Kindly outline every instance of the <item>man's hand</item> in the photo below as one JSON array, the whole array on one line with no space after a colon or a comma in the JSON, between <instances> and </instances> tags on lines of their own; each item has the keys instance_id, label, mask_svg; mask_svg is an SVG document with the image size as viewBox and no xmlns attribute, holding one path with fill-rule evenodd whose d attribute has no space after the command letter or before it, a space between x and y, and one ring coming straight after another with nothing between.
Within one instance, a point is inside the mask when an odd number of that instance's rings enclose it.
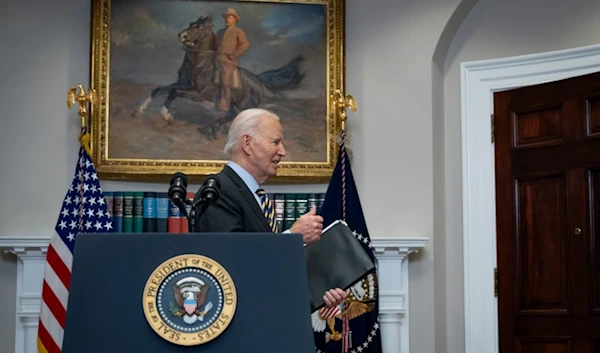
<instances>
[{"instance_id":1,"label":"man's hand","mask_svg":"<svg viewBox=\"0 0 600 353\"><path fill-rule=\"evenodd\" d=\"M323 297L325 304L327 308L331 308L340 304L346 297L346 292L339 288L335 288L337 289L332 289L326 292L324 296Z\"/></svg>"},{"instance_id":2,"label":"man's hand","mask_svg":"<svg viewBox=\"0 0 600 353\"><path fill-rule=\"evenodd\" d=\"M303 215L294 223L290 229L290 233L297 233L302 234L304 243L307 244L315 242L319 240L322 233L323 225L323 218L316 214L316 208L313 204L313 206L309 212Z\"/></svg>"}]
</instances>

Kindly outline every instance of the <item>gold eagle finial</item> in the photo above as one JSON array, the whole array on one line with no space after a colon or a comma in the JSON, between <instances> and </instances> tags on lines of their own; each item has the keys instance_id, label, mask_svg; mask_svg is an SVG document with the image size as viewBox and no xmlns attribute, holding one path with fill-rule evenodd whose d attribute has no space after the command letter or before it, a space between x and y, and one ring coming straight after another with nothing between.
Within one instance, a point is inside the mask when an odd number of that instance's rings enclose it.
<instances>
[{"instance_id":1,"label":"gold eagle finial","mask_svg":"<svg viewBox=\"0 0 600 353\"><path fill-rule=\"evenodd\" d=\"M334 93L330 97L331 101L331 105L332 113L334 114L338 111L341 121L341 129L345 131L345 124L347 117L346 108L350 108L353 112L357 112L357 106L356 101L352 95L347 94L343 94L340 89L336 89Z\"/></svg>"},{"instance_id":2,"label":"gold eagle finial","mask_svg":"<svg viewBox=\"0 0 600 353\"><path fill-rule=\"evenodd\" d=\"M86 93L82 85L78 83L68 91L67 96L67 105L70 110L75 103L79 103L78 113L81 118L81 128L86 127L87 105L88 102L94 104L97 100L97 93L94 89L90 89L88 93ZM79 93L76 92L79 88Z\"/></svg>"}]
</instances>

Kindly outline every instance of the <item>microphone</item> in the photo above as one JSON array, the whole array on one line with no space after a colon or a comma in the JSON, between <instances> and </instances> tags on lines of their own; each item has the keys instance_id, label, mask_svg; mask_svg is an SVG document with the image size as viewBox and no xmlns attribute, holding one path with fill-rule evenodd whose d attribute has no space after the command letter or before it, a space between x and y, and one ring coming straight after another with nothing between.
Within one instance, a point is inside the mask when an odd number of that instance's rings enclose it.
<instances>
[{"instance_id":1,"label":"microphone","mask_svg":"<svg viewBox=\"0 0 600 353\"><path fill-rule=\"evenodd\" d=\"M168 192L168 196L179 209L186 215L185 206L183 203L186 197L187 189L187 177L184 173L178 172L173 174L170 181L170 186Z\"/></svg>"},{"instance_id":2,"label":"microphone","mask_svg":"<svg viewBox=\"0 0 600 353\"><path fill-rule=\"evenodd\" d=\"M197 232L200 230L196 228L196 221L206 210L210 204L218 200L220 193L220 183L217 176L211 175L205 179L204 183L195 195L191 210L192 214L190 218L190 230ZM200 209L196 210L197 206Z\"/></svg>"},{"instance_id":3,"label":"microphone","mask_svg":"<svg viewBox=\"0 0 600 353\"><path fill-rule=\"evenodd\" d=\"M220 185L219 180L213 177L208 177L204 182L200 190L200 198L205 202L209 203L214 202L219 198L220 194Z\"/></svg>"}]
</instances>

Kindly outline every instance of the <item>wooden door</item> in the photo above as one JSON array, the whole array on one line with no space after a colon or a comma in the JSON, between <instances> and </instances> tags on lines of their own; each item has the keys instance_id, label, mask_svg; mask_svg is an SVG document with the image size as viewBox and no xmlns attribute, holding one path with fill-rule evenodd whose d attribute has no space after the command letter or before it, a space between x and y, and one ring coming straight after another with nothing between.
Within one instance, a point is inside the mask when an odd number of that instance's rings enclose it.
<instances>
[{"instance_id":1,"label":"wooden door","mask_svg":"<svg viewBox=\"0 0 600 353\"><path fill-rule=\"evenodd\" d=\"M499 345L500 353L600 353L600 72L575 78L502 92L494 94L494 115L496 196Z\"/></svg>"}]
</instances>

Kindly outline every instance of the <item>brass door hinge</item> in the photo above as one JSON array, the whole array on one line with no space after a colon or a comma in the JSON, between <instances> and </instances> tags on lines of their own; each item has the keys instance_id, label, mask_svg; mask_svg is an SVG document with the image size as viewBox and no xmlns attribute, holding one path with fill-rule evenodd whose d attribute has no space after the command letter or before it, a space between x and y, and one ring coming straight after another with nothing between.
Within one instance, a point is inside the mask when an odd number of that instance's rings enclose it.
<instances>
[{"instance_id":1,"label":"brass door hinge","mask_svg":"<svg viewBox=\"0 0 600 353\"><path fill-rule=\"evenodd\" d=\"M491 142L494 143L495 141L495 118L494 114L491 114Z\"/></svg>"},{"instance_id":2,"label":"brass door hinge","mask_svg":"<svg viewBox=\"0 0 600 353\"><path fill-rule=\"evenodd\" d=\"M497 297L498 297L499 284L498 277L498 269L496 268L494 268L494 296Z\"/></svg>"}]
</instances>

